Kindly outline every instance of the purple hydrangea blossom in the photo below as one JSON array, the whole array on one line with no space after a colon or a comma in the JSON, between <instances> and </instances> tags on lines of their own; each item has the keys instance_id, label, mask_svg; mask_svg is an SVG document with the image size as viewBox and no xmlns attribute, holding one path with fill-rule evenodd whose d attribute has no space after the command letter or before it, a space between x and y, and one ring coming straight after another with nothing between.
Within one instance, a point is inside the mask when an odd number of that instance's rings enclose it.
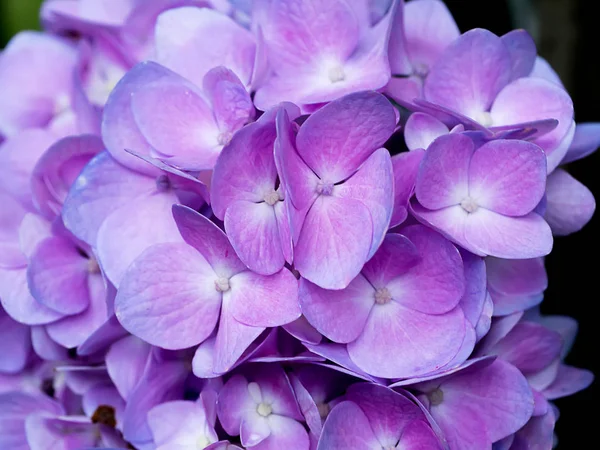
<instances>
[{"instance_id":1,"label":"purple hydrangea blossom","mask_svg":"<svg viewBox=\"0 0 600 450\"><path fill-rule=\"evenodd\" d=\"M539 307L549 282L543 262L557 236L572 234L589 222L596 208L593 193L568 172L568 165L594 152L600 144L599 123L574 123L572 102L560 79L523 29L498 36L482 28L461 33L441 0L179 0L46 0L40 12L45 32L20 32L0 55L0 90L6 94L0 113L0 448L23 449L256 450L419 449L480 450L551 449L559 412L553 401L586 388L594 380L591 372L564 363L578 328L569 317L541 315Z\"/></svg>"}]
</instances>

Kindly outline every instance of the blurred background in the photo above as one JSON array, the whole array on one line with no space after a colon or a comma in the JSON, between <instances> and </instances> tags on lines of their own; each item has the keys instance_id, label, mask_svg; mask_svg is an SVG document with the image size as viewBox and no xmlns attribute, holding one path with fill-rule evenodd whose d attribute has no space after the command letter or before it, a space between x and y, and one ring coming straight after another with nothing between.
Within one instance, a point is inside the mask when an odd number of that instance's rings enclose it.
<instances>
[{"instance_id":1,"label":"blurred background","mask_svg":"<svg viewBox=\"0 0 600 450\"><path fill-rule=\"evenodd\" d=\"M600 121L600 40L598 32L600 13L600 0L445 0L462 31L477 27L488 29L499 35L516 28L526 28L537 42L539 54L548 60L560 76L574 101L577 122ZM600 292L596 277L600 277L600 240L596 236L599 231L600 214L598 212L585 229L575 235L556 239L554 250L547 260L550 284L542 309L544 313L570 315L580 322L579 335L572 352L566 359L569 364L590 369L600 376L600 340L596 333L600 324ZM600 402L598 381L587 390L568 398L556 402L562 413L556 429L559 438L559 449L571 449L580 443L585 443L587 448L597 448L598 434L596 430L598 415L595 408ZM0 0L0 47L4 46L13 34L22 29L38 28L38 9L43 0ZM600 200L600 151L590 157L572 164L568 168L575 178L583 182Z\"/></svg>"}]
</instances>

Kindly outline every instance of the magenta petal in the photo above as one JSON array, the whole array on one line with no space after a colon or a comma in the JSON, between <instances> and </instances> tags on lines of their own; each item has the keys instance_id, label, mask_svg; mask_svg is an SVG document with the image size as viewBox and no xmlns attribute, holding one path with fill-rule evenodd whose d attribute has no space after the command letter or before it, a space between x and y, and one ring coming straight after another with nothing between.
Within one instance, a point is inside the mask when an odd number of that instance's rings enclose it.
<instances>
[{"instance_id":1,"label":"magenta petal","mask_svg":"<svg viewBox=\"0 0 600 450\"><path fill-rule=\"evenodd\" d=\"M356 173L343 183L334 189L334 195L341 198L350 198L362 202L368 209L371 216L373 227L373 237L368 258L376 252L384 238L389 226L394 203L394 182L393 168L389 152L386 148L381 148L373 153L365 162Z\"/></svg>"},{"instance_id":2,"label":"magenta petal","mask_svg":"<svg viewBox=\"0 0 600 450\"><path fill-rule=\"evenodd\" d=\"M544 265L544 260L540 258L520 260L509 260L489 257L485 259L487 270L488 286L495 292L510 295L532 295L541 293L548 287L548 279Z\"/></svg>"},{"instance_id":3,"label":"magenta petal","mask_svg":"<svg viewBox=\"0 0 600 450\"><path fill-rule=\"evenodd\" d=\"M374 303L375 290L362 275L358 275L345 289L332 291L325 290L304 279L300 281L300 299L302 311L306 318L316 329L334 342L347 343L355 340L362 332Z\"/></svg>"},{"instance_id":4,"label":"magenta petal","mask_svg":"<svg viewBox=\"0 0 600 450\"><path fill-rule=\"evenodd\" d=\"M414 191L417 176L420 164L425 152L421 150L401 153L393 156L392 161L394 176L394 207L390 223L390 228L397 226L404 222L408 216L408 202Z\"/></svg>"},{"instance_id":5,"label":"magenta petal","mask_svg":"<svg viewBox=\"0 0 600 450\"><path fill-rule=\"evenodd\" d=\"M358 405L349 401L344 401L335 406L327 418L325 422L317 450L344 450L348 449L359 450L378 450L382 448L371 427L366 415Z\"/></svg>"},{"instance_id":6,"label":"magenta petal","mask_svg":"<svg viewBox=\"0 0 600 450\"><path fill-rule=\"evenodd\" d=\"M506 140L496 140L486 143L475 151L471 160L469 171L469 196L480 206L506 216L521 216L529 213L535 208L544 195L546 178L546 158L543 150L534 144L522 141Z\"/></svg>"},{"instance_id":7,"label":"magenta petal","mask_svg":"<svg viewBox=\"0 0 600 450\"><path fill-rule=\"evenodd\" d=\"M276 163L281 176L281 181L287 196L296 208L303 210L309 207L313 202L317 195L318 178L315 174L306 164L298 154L294 145L295 139L295 124L292 123L287 110L282 108L278 111L276 120L277 130L277 137L274 150Z\"/></svg>"},{"instance_id":8,"label":"magenta petal","mask_svg":"<svg viewBox=\"0 0 600 450\"><path fill-rule=\"evenodd\" d=\"M111 282L118 287L131 263L146 249L155 244L167 242L181 242L181 238L171 212L172 206L177 200L173 192L160 192L150 196L144 197L123 206L112 213L102 224L98 232L97 245L98 258L104 271ZM152 223L152 227L145 227L146 223Z\"/></svg>"},{"instance_id":9,"label":"magenta petal","mask_svg":"<svg viewBox=\"0 0 600 450\"><path fill-rule=\"evenodd\" d=\"M362 334L354 341L348 344L348 352L352 360L364 371L375 376L390 378L407 378L427 374L447 364L459 351L464 337L465 329L465 319L461 309L457 308L445 314L439 315L428 315L405 307L393 301L384 305L376 305L372 310Z\"/></svg>"},{"instance_id":10,"label":"magenta petal","mask_svg":"<svg viewBox=\"0 0 600 450\"><path fill-rule=\"evenodd\" d=\"M427 150L423 159L417 176L415 190L417 198L422 205L429 209L438 209L458 204L468 196L468 178L470 161L474 151L474 145L472 140L463 134L449 134L436 139Z\"/></svg>"},{"instance_id":11,"label":"magenta petal","mask_svg":"<svg viewBox=\"0 0 600 450\"><path fill-rule=\"evenodd\" d=\"M373 257L363 267L362 274L375 289L384 288L396 278L407 273L412 268L421 262L421 256L416 246L406 237L400 234L392 233L388 233L382 245Z\"/></svg>"},{"instance_id":12,"label":"magenta petal","mask_svg":"<svg viewBox=\"0 0 600 450\"><path fill-rule=\"evenodd\" d=\"M274 160L273 151L273 144L276 137L276 131L273 122L264 123L260 121L248 125L236 133L229 144L225 146L218 159L213 172L211 183L211 205L215 214L219 219L223 220L227 209L233 202L243 200L253 202L263 201L265 195L274 189L277 177L277 171Z\"/></svg>"},{"instance_id":13,"label":"magenta petal","mask_svg":"<svg viewBox=\"0 0 600 450\"><path fill-rule=\"evenodd\" d=\"M497 94L510 81L511 73L511 60L509 51L500 38L487 30L475 29L465 33L451 44L433 66L425 82L424 90L426 100L450 108L477 121L479 114L489 110Z\"/></svg>"},{"instance_id":14,"label":"magenta petal","mask_svg":"<svg viewBox=\"0 0 600 450\"><path fill-rule=\"evenodd\" d=\"M28 284L32 294L39 302L52 309L63 314L68 315L80 313L88 307L90 301L88 289L88 278L90 274L88 268L89 260L82 256L73 243L62 237L52 237L40 242L33 254L27 270Z\"/></svg>"},{"instance_id":15,"label":"magenta petal","mask_svg":"<svg viewBox=\"0 0 600 450\"><path fill-rule=\"evenodd\" d=\"M405 307L428 314L440 314L448 312L457 306L465 290L465 279L461 257L456 247L441 235L421 225L412 225L402 230L404 234L416 248L419 258L414 265L404 272L388 282L387 286L393 299Z\"/></svg>"},{"instance_id":16,"label":"magenta petal","mask_svg":"<svg viewBox=\"0 0 600 450\"><path fill-rule=\"evenodd\" d=\"M96 246L98 231L104 220L114 211L132 200L149 194L156 191L156 183L154 179L128 169L120 164L107 152L102 152L88 163L74 183L64 203L62 217L66 227L78 238L92 246Z\"/></svg>"},{"instance_id":17,"label":"magenta petal","mask_svg":"<svg viewBox=\"0 0 600 450\"><path fill-rule=\"evenodd\" d=\"M518 259L535 258L549 254L552 248L553 240L550 228L541 216L535 213L531 213L525 216L516 218L506 216L481 208L473 214L470 214L465 223L465 237L469 244L477 249L480 253L507 259Z\"/></svg>"},{"instance_id":18,"label":"magenta petal","mask_svg":"<svg viewBox=\"0 0 600 450\"><path fill-rule=\"evenodd\" d=\"M512 63L512 80L530 75L533 69L536 60L537 52L536 46L534 40L526 30L521 29L514 30L502 36L501 39L508 49Z\"/></svg>"},{"instance_id":19,"label":"magenta petal","mask_svg":"<svg viewBox=\"0 0 600 450\"><path fill-rule=\"evenodd\" d=\"M561 236L567 235L578 231L586 225L591 219L595 211L596 203L593 195L588 188L574 178L567 172L561 169L557 169L548 176L546 189L547 203L547 208L544 216L551 228L554 235Z\"/></svg>"},{"instance_id":20,"label":"magenta petal","mask_svg":"<svg viewBox=\"0 0 600 450\"><path fill-rule=\"evenodd\" d=\"M427 149L432 142L438 137L449 133L448 127L438 119L426 113L417 112L410 115L406 123L404 130L404 137L409 150L423 149ZM434 0L434 4L438 2Z\"/></svg>"},{"instance_id":21,"label":"magenta petal","mask_svg":"<svg viewBox=\"0 0 600 450\"><path fill-rule=\"evenodd\" d=\"M135 261L127 272L115 300L116 315L123 326L133 334L154 345L170 349L182 349L198 344L211 334L217 321L221 302L221 293L215 287L216 275L204 257L186 243L179 244L161 244L150 247Z\"/></svg>"},{"instance_id":22,"label":"magenta petal","mask_svg":"<svg viewBox=\"0 0 600 450\"><path fill-rule=\"evenodd\" d=\"M235 275L230 279L231 291L224 294L231 306L231 312L234 318L243 324L259 327L271 327L284 325L297 319L301 314L298 302L298 282L294 276L288 269L284 268L275 274L267 276L257 274L251 271L245 271Z\"/></svg>"},{"instance_id":23,"label":"magenta petal","mask_svg":"<svg viewBox=\"0 0 600 450\"><path fill-rule=\"evenodd\" d=\"M560 164L564 164L581 159L596 151L600 146L600 123L584 123L580 124L577 124L574 136L568 151Z\"/></svg>"},{"instance_id":24,"label":"magenta petal","mask_svg":"<svg viewBox=\"0 0 600 450\"><path fill-rule=\"evenodd\" d=\"M156 60L165 66L171 69L200 86L205 75L212 68L218 66L225 66L232 70L245 84L249 84L254 63L255 51L254 37L250 32L225 15L208 8L199 8L190 6L171 9L161 14L156 21L155 39L156 43ZM206 45L207 40L218 35L220 39L212 45Z\"/></svg>"},{"instance_id":25,"label":"magenta petal","mask_svg":"<svg viewBox=\"0 0 600 450\"><path fill-rule=\"evenodd\" d=\"M486 266L483 259L468 252L462 250L461 255L465 273L465 291L463 296L460 301L460 306L463 310L467 319L473 327L476 327L484 311L487 294Z\"/></svg>"},{"instance_id":26,"label":"magenta petal","mask_svg":"<svg viewBox=\"0 0 600 450\"><path fill-rule=\"evenodd\" d=\"M222 277L229 278L237 273L247 270L247 267L240 261L230 243L224 232L204 216L189 208L181 205L173 205L172 212L181 235L186 242L197 250L206 259L217 274Z\"/></svg>"},{"instance_id":27,"label":"magenta petal","mask_svg":"<svg viewBox=\"0 0 600 450\"><path fill-rule=\"evenodd\" d=\"M393 133L396 123L396 118L392 105L383 95L373 92L360 92L345 96L330 103L309 117L300 128L296 142L298 153L310 168L325 182L336 183L348 178L375 150L381 147Z\"/></svg>"},{"instance_id":28,"label":"magenta petal","mask_svg":"<svg viewBox=\"0 0 600 450\"><path fill-rule=\"evenodd\" d=\"M320 196L311 207L306 218L301 231L298 243L295 248L294 265L303 277L320 286L327 289L341 289L347 286L360 271L368 256L371 247L373 227L371 217L367 208L363 203L356 200L331 196Z\"/></svg>"},{"instance_id":29,"label":"magenta petal","mask_svg":"<svg viewBox=\"0 0 600 450\"><path fill-rule=\"evenodd\" d=\"M260 274L267 275L273 274L281 270L284 265L285 261L274 207L264 202L257 203L246 201L236 201L229 206L225 215L225 229L233 247L243 263L252 270Z\"/></svg>"},{"instance_id":30,"label":"magenta petal","mask_svg":"<svg viewBox=\"0 0 600 450\"><path fill-rule=\"evenodd\" d=\"M241 416L246 412L257 407L250 395L248 388L248 382L245 377L239 374L235 374L227 381L219 393L219 398L217 404L217 413L221 424L226 432L230 435L238 435L240 431L241 421Z\"/></svg>"},{"instance_id":31,"label":"magenta petal","mask_svg":"<svg viewBox=\"0 0 600 450\"><path fill-rule=\"evenodd\" d=\"M430 407L431 413L445 433L452 448L463 449L473 449L488 448L491 443L504 438L513 433L523 426L532 414L534 404L531 389L522 374L510 364L497 359L492 364L469 371L464 371L440 380L443 399L439 405ZM479 431L471 441L463 439L475 430ZM484 439L477 444L475 437L482 434ZM469 402L464 402L465 396L469 397Z\"/></svg>"}]
</instances>

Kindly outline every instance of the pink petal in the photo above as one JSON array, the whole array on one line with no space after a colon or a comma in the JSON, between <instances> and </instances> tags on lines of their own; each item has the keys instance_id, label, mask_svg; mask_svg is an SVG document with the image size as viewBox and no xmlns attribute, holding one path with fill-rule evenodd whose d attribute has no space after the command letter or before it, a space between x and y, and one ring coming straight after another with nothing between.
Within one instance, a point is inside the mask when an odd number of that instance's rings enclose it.
<instances>
[{"instance_id":1,"label":"pink petal","mask_svg":"<svg viewBox=\"0 0 600 450\"><path fill-rule=\"evenodd\" d=\"M154 244L169 242L181 242L181 238L171 213L171 207L176 201L175 195L169 191L139 199L116 210L103 222L98 232L97 249L99 260L104 271L112 283L118 288L128 267L143 251ZM152 227L144 226L152 222Z\"/></svg>"},{"instance_id":2,"label":"pink petal","mask_svg":"<svg viewBox=\"0 0 600 450\"><path fill-rule=\"evenodd\" d=\"M230 278L237 273L248 269L238 258L225 233L209 220L205 217L191 209L181 205L175 205L172 209L174 217L181 235L186 242L197 250L208 262L219 277Z\"/></svg>"},{"instance_id":3,"label":"pink petal","mask_svg":"<svg viewBox=\"0 0 600 450\"><path fill-rule=\"evenodd\" d=\"M535 213L531 213L525 216L516 218L506 216L481 208L468 216L465 222L464 234L467 241L471 246L477 249L477 253L510 259L524 259L544 256L550 253L553 243L551 229L541 216Z\"/></svg>"},{"instance_id":4,"label":"pink petal","mask_svg":"<svg viewBox=\"0 0 600 450\"><path fill-rule=\"evenodd\" d=\"M159 16L156 22L155 36L156 48L156 60L163 65L183 76L200 87L205 74L211 69L218 66L224 66L232 70L242 81L245 85L249 84L254 64L255 52L255 40L251 32L241 26L225 15L208 8L199 8L190 6L171 9L166 11ZM207 40L212 39L215 35L220 38L211 45L206 45Z\"/></svg>"},{"instance_id":5,"label":"pink petal","mask_svg":"<svg viewBox=\"0 0 600 450\"><path fill-rule=\"evenodd\" d=\"M568 147L560 151L556 150L560 141L567 133L572 124L573 116L573 104L568 94L561 88L545 80L538 78L521 78L506 86L498 95L490 111L494 125L506 125L535 120L548 119L555 119L559 122L557 127L549 133L535 139L535 143L541 147L548 154L548 172L552 171L559 163L567 151Z\"/></svg>"},{"instance_id":6,"label":"pink petal","mask_svg":"<svg viewBox=\"0 0 600 450\"><path fill-rule=\"evenodd\" d=\"M461 346L465 331L464 323L465 319L461 309L457 308L443 315L430 315L406 308L397 302L393 301L384 305L376 305L372 310L363 332L356 340L348 345L348 351L351 358L361 369L372 375L388 378L407 378L427 374L445 365L456 355Z\"/></svg>"},{"instance_id":7,"label":"pink petal","mask_svg":"<svg viewBox=\"0 0 600 450\"><path fill-rule=\"evenodd\" d=\"M449 133L448 127L438 119L426 113L417 112L410 115L406 123L404 130L404 137L409 150L423 149L427 149L436 138ZM424 3L423 0L417 3ZM433 0L434 4L438 1Z\"/></svg>"},{"instance_id":8,"label":"pink petal","mask_svg":"<svg viewBox=\"0 0 600 450\"><path fill-rule=\"evenodd\" d=\"M534 144L522 141L504 140L494 140L477 149L473 155L469 170L469 196L480 206L506 216L521 216L529 213L535 208L544 195L546 178L546 160L544 152Z\"/></svg>"},{"instance_id":9,"label":"pink petal","mask_svg":"<svg viewBox=\"0 0 600 450\"><path fill-rule=\"evenodd\" d=\"M339 0L316 4L305 0L276 0L269 3L258 17L265 41L269 43L269 61L282 72L292 73L300 68L316 66L321 58L330 58L333 63L346 60L356 48L358 41L359 26L357 18L347 2Z\"/></svg>"},{"instance_id":10,"label":"pink petal","mask_svg":"<svg viewBox=\"0 0 600 450\"><path fill-rule=\"evenodd\" d=\"M417 198L422 205L429 209L438 209L458 204L468 196L468 181L469 167L474 150L473 140L462 134L450 134L437 138L427 150L423 159L417 176L415 190Z\"/></svg>"},{"instance_id":11,"label":"pink petal","mask_svg":"<svg viewBox=\"0 0 600 450\"><path fill-rule=\"evenodd\" d=\"M402 230L404 234L416 248L419 258L411 267L407 267L404 273L396 273L396 277L388 282L387 286L393 299L405 307L428 314L441 314L451 311L459 302L465 291L465 279L461 257L456 247L441 235L421 225L412 225Z\"/></svg>"},{"instance_id":12,"label":"pink petal","mask_svg":"<svg viewBox=\"0 0 600 450\"><path fill-rule=\"evenodd\" d=\"M334 189L333 195L343 198L354 199L361 202L368 208L373 224L373 236L368 258L372 256L377 250L381 244L389 227L394 203L394 185L392 161L388 149L382 148L371 155L354 175Z\"/></svg>"},{"instance_id":13,"label":"pink petal","mask_svg":"<svg viewBox=\"0 0 600 450\"><path fill-rule=\"evenodd\" d=\"M149 343L169 349L182 349L198 344L210 336L216 324L221 304L221 293L215 287L216 275L204 257L187 244L169 243L151 246L135 261L127 272L115 300L115 311L120 322L128 331Z\"/></svg>"},{"instance_id":14,"label":"pink petal","mask_svg":"<svg viewBox=\"0 0 600 450\"><path fill-rule=\"evenodd\" d=\"M383 95L373 92L361 92L352 94L330 103L309 117L300 128L296 142L298 153L306 163L324 182L333 183L339 182L349 177L377 149L381 147L394 131L396 119L393 107Z\"/></svg>"},{"instance_id":15,"label":"pink petal","mask_svg":"<svg viewBox=\"0 0 600 450\"><path fill-rule=\"evenodd\" d=\"M131 105L132 95L151 84L173 78L173 72L153 62L145 62L137 65L122 78L111 93L104 108L102 126L102 137L107 149L116 160L125 166L142 173L151 174L156 174L157 170L143 161L124 151L130 149L144 155L149 155L152 148L140 131L135 121Z\"/></svg>"},{"instance_id":16,"label":"pink petal","mask_svg":"<svg viewBox=\"0 0 600 450\"><path fill-rule=\"evenodd\" d=\"M411 211L418 220L441 233L448 239L462 247L470 252L480 256L485 256L485 253L483 253L468 242L465 237L465 232L466 222L469 215L460 205L451 206L433 211L425 208L413 199L410 205Z\"/></svg>"},{"instance_id":17,"label":"pink petal","mask_svg":"<svg viewBox=\"0 0 600 450\"><path fill-rule=\"evenodd\" d=\"M408 2L406 5L403 25L406 38L406 47L412 65L425 73L430 69L448 46L460 36L460 32L450 12L443 2L438 0L421 0L414 2Z\"/></svg>"},{"instance_id":18,"label":"pink petal","mask_svg":"<svg viewBox=\"0 0 600 450\"><path fill-rule=\"evenodd\" d=\"M131 102L134 119L141 133L148 142L158 153L161 159L176 167L188 170L199 170L212 169L225 141L220 141L220 131L216 123L210 107L202 97L201 92L191 84L182 78L153 84L133 93Z\"/></svg>"},{"instance_id":19,"label":"pink petal","mask_svg":"<svg viewBox=\"0 0 600 450\"><path fill-rule=\"evenodd\" d=\"M390 233L386 236L382 245L373 257L363 267L362 274L375 289L384 288L392 281L399 276L403 275L420 262L421 258L419 252L415 246L409 239L402 235L394 233Z\"/></svg>"},{"instance_id":20,"label":"pink petal","mask_svg":"<svg viewBox=\"0 0 600 450\"><path fill-rule=\"evenodd\" d=\"M298 281L288 269L284 268L277 273L267 276L261 275L248 270L235 275L230 279L231 291L223 293L228 299L233 317L240 323L257 327L271 327L284 325L297 319L301 314L298 302Z\"/></svg>"},{"instance_id":21,"label":"pink petal","mask_svg":"<svg viewBox=\"0 0 600 450\"><path fill-rule=\"evenodd\" d=\"M258 274L269 275L281 270L285 261L279 235L279 231L274 208L265 202L256 203L245 201L236 201L229 206L225 215L225 229L233 247L243 263Z\"/></svg>"},{"instance_id":22,"label":"pink petal","mask_svg":"<svg viewBox=\"0 0 600 450\"><path fill-rule=\"evenodd\" d=\"M345 289L332 291L325 290L304 279L300 281L300 299L302 311L309 323L319 331L334 342L345 343L354 341L362 332L374 303L375 290L363 275L358 275Z\"/></svg>"},{"instance_id":23,"label":"pink petal","mask_svg":"<svg viewBox=\"0 0 600 450\"><path fill-rule=\"evenodd\" d=\"M432 68L425 82L424 90L426 100L450 108L477 121L479 114L488 111L499 92L510 81L511 71L511 62L510 53L499 37L486 30L480 29L475 29L467 32L450 44Z\"/></svg>"},{"instance_id":24,"label":"pink petal","mask_svg":"<svg viewBox=\"0 0 600 450\"><path fill-rule=\"evenodd\" d=\"M368 209L361 202L351 199L344 199L331 196L320 196L315 202L308 213L302 228L298 243L295 248L294 264L303 277L320 286L327 289L341 289L347 286L360 271L369 254L372 240L372 222Z\"/></svg>"},{"instance_id":25,"label":"pink petal","mask_svg":"<svg viewBox=\"0 0 600 450\"><path fill-rule=\"evenodd\" d=\"M256 203L264 200L264 195L268 193L274 189L277 177L277 171L274 160L273 151L273 146L276 136L276 131L273 122L264 123L260 121L248 125L236 133L230 143L225 146L218 159L213 172L211 184L211 205L216 216L223 220L227 209L233 202L243 200Z\"/></svg>"},{"instance_id":26,"label":"pink petal","mask_svg":"<svg viewBox=\"0 0 600 450\"><path fill-rule=\"evenodd\" d=\"M509 260L490 257L485 259L487 271L488 286L498 293L509 295L533 295L541 293L548 287L548 279L544 265L544 260L541 258L518 260Z\"/></svg>"}]
</instances>

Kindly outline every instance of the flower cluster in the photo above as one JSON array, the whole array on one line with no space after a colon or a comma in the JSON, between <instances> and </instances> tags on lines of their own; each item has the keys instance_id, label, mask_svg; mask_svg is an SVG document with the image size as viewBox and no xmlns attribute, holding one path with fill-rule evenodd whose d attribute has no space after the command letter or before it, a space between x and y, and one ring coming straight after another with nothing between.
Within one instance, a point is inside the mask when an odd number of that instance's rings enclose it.
<instances>
[{"instance_id":1,"label":"flower cluster","mask_svg":"<svg viewBox=\"0 0 600 450\"><path fill-rule=\"evenodd\" d=\"M596 208L592 193L563 168L600 146L600 124L575 124L572 101L554 71L537 53L533 39L521 29L500 37L482 28L461 33L441 0L121 0L46 0L40 13L46 31L18 33L0 57L0 449L126 448L144 450L359 450L424 449L483 450L552 449L558 411L551 401L588 387L593 374L563 363L578 329L573 319L539 313L547 281L543 258L552 250L553 236L571 234L587 224Z\"/></svg>"}]
</instances>

